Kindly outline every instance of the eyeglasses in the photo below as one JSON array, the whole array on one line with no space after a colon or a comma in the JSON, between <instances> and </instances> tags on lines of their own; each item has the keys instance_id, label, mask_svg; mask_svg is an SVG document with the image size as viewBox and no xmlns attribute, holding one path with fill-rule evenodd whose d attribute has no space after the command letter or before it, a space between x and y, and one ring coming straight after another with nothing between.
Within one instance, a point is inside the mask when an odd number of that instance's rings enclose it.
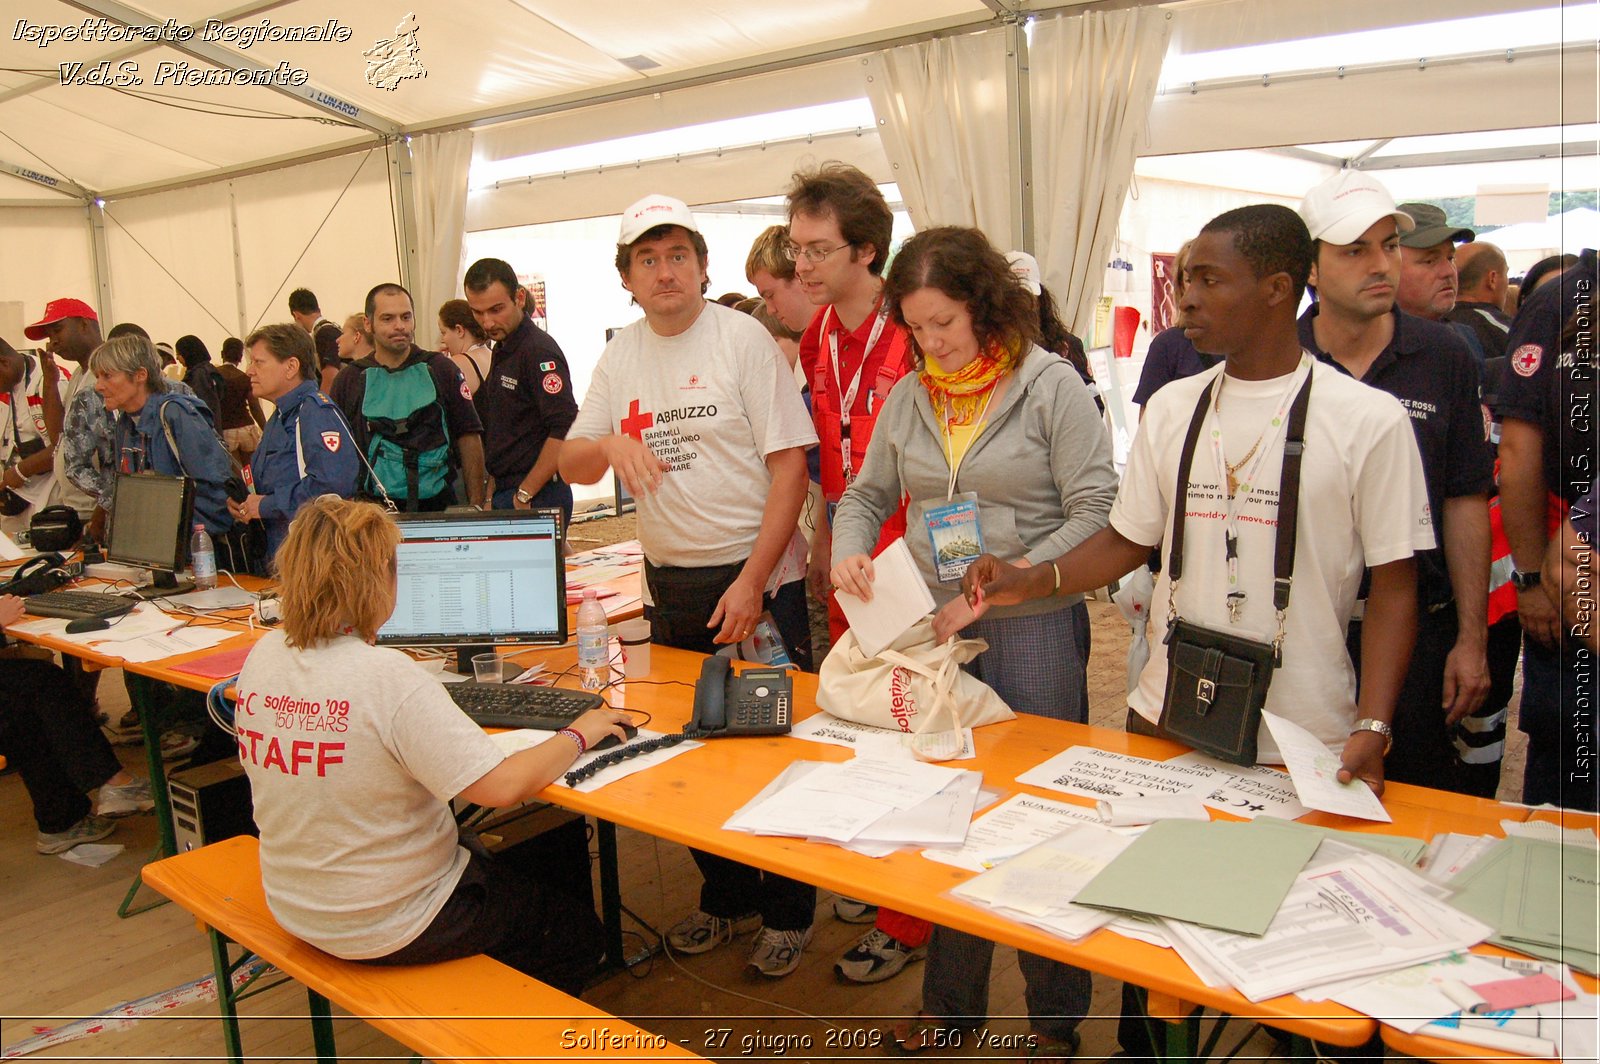
<instances>
[{"instance_id":1,"label":"eyeglasses","mask_svg":"<svg viewBox=\"0 0 1600 1064\"><path fill-rule=\"evenodd\" d=\"M830 249L825 250L813 247L807 247L803 248L793 243L784 244L783 253L790 262L797 262L802 256L808 261L815 264L825 261L828 257L845 248L852 247L851 243L842 244Z\"/></svg>"}]
</instances>

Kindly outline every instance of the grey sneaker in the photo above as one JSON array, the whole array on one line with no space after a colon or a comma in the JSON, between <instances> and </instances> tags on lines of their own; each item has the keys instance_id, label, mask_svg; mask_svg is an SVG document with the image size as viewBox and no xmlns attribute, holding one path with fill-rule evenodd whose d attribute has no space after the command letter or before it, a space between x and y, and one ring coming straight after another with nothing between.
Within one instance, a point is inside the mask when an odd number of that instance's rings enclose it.
<instances>
[{"instance_id":1,"label":"grey sneaker","mask_svg":"<svg viewBox=\"0 0 1600 1064\"><path fill-rule=\"evenodd\" d=\"M779 931L764 927L757 936L747 967L759 974L771 978L777 978L787 975L798 966L804 949L811 939L812 928L790 931Z\"/></svg>"},{"instance_id":2,"label":"grey sneaker","mask_svg":"<svg viewBox=\"0 0 1600 1064\"><path fill-rule=\"evenodd\" d=\"M46 855L58 854L71 849L80 844L98 841L112 834L116 826L112 821L91 815L84 818L65 831L57 833L37 832L36 849L38 853Z\"/></svg>"},{"instance_id":3,"label":"grey sneaker","mask_svg":"<svg viewBox=\"0 0 1600 1064\"><path fill-rule=\"evenodd\" d=\"M875 928L869 932L838 960L834 966L836 974L843 980L859 983L874 983L886 980L900 972L909 962L926 958L927 946L909 947L880 929Z\"/></svg>"},{"instance_id":4,"label":"grey sneaker","mask_svg":"<svg viewBox=\"0 0 1600 1064\"><path fill-rule=\"evenodd\" d=\"M97 816L108 818L122 817L153 810L154 803L148 779L136 778L126 785L104 785L98 791Z\"/></svg>"},{"instance_id":5,"label":"grey sneaker","mask_svg":"<svg viewBox=\"0 0 1600 1064\"><path fill-rule=\"evenodd\" d=\"M669 930L666 936L666 943L673 951L683 954L697 954L707 952L719 945L731 942L733 938L753 931L762 924L759 913L749 913L730 919L716 917L697 909Z\"/></svg>"},{"instance_id":6,"label":"grey sneaker","mask_svg":"<svg viewBox=\"0 0 1600 1064\"><path fill-rule=\"evenodd\" d=\"M875 922L878 911L878 906L842 896L836 896L833 902L833 910L836 918L843 922L851 924L871 924Z\"/></svg>"},{"instance_id":7,"label":"grey sneaker","mask_svg":"<svg viewBox=\"0 0 1600 1064\"><path fill-rule=\"evenodd\" d=\"M173 729L162 734L160 738L160 751L163 761L172 761L187 757L200 745L198 737L178 729Z\"/></svg>"}]
</instances>

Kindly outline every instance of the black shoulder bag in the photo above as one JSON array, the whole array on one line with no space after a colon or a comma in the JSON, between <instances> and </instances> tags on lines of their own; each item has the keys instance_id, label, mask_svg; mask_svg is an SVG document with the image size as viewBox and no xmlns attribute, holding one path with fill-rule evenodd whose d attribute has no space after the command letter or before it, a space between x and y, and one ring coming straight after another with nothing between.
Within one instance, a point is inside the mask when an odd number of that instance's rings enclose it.
<instances>
[{"instance_id":1,"label":"black shoulder bag","mask_svg":"<svg viewBox=\"0 0 1600 1064\"><path fill-rule=\"evenodd\" d=\"M1168 560L1170 585L1167 634L1168 676L1162 711L1157 727L1160 734L1227 761L1252 766L1257 759L1257 738L1263 709L1274 670L1281 664L1286 611L1289 603L1295 557L1299 480L1311 378L1309 374L1290 408L1281 475L1274 566L1274 602L1278 631L1270 644L1183 620L1177 613L1177 594L1183 567L1184 532L1189 476L1194 454L1216 381L1207 386L1200 398L1186 436L1178 468L1176 507Z\"/></svg>"}]
</instances>

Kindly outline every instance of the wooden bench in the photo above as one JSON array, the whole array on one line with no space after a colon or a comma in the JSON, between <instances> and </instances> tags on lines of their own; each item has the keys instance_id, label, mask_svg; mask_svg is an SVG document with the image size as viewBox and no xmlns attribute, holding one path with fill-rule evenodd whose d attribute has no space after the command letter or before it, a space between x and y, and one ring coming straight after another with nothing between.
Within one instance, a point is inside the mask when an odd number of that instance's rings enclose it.
<instances>
[{"instance_id":1,"label":"wooden bench","mask_svg":"<svg viewBox=\"0 0 1600 1064\"><path fill-rule=\"evenodd\" d=\"M243 1061L236 1004L249 990L232 986L234 973L252 952L306 987L317 1059L336 1062L329 1001L335 1003L429 1060L441 1062L556 1058L560 1056L617 1061L701 1058L662 1036L649 1033L483 955L431 965L385 967L340 960L286 933L268 911L261 880L257 839L242 835L150 864L143 869L145 883L195 915L210 939L228 1058ZM229 942L249 952L238 960L229 959Z\"/></svg>"}]
</instances>

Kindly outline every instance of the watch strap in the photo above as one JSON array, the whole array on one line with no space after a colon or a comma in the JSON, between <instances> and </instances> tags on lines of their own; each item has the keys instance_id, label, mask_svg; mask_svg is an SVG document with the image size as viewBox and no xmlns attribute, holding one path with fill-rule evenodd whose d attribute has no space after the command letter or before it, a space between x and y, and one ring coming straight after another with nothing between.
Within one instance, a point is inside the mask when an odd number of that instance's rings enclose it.
<instances>
[{"instance_id":1,"label":"watch strap","mask_svg":"<svg viewBox=\"0 0 1600 1064\"><path fill-rule=\"evenodd\" d=\"M1385 757L1393 747L1393 731L1391 726L1386 722L1371 718L1360 718L1352 725L1351 734L1361 731L1373 731L1383 736L1385 740Z\"/></svg>"}]
</instances>

